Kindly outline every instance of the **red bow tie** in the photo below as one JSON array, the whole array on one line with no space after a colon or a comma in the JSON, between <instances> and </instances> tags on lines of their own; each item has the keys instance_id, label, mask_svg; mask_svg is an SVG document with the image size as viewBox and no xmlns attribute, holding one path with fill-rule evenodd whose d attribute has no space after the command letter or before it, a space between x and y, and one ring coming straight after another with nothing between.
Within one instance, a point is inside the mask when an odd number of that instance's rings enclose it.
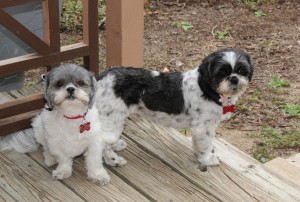
<instances>
[{"instance_id":1,"label":"red bow tie","mask_svg":"<svg viewBox=\"0 0 300 202\"><path fill-rule=\"evenodd\" d=\"M228 106L223 106L223 114L225 114L229 112L232 112L233 114L235 107L235 105L230 105Z\"/></svg>"}]
</instances>

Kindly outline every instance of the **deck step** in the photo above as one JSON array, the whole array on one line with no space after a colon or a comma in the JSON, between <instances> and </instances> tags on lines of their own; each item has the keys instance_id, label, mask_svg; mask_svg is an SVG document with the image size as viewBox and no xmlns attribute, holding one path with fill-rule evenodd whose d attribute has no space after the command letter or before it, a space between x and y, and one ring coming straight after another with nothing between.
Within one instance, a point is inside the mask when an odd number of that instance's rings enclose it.
<instances>
[{"instance_id":1,"label":"deck step","mask_svg":"<svg viewBox=\"0 0 300 202\"><path fill-rule=\"evenodd\" d=\"M300 188L300 153L299 153L287 159L282 159L284 158L279 157L268 162L264 164L265 166L282 177L291 182L299 186Z\"/></svg>"},{"instance_id":2,"label":"deck step","mask_svg":"<svg viewBox=\"0 0 300 202\"><path fill-rule=\"evenodd\" d=\"M297 154L288 158L287 161L294 166L300 169L300 153Z\"/></svg>"}]
</instances>

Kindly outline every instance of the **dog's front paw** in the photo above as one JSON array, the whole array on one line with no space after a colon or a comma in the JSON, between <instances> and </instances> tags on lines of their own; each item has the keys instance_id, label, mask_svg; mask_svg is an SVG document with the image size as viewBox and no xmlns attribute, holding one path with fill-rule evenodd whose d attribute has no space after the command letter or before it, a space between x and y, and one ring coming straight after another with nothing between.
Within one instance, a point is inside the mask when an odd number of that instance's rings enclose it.
<instances>
[{"instance_id":1,"label":"dog's front paw","mask_svg":"<svg viewBox=\"0 0 300 202\"><path fill-rule=\"evenodd\" d=\"M113 150L116 151L120 151L126 148L127 146L127 142L126 144L125 140L121 139L120 138L117 142L111 145Z\"/></svg>"},{"instance_id":2,"label":"dog's front paw","mask_svg":"<svg viewBox=\"0 0 300 202\"><path fill-rule=\"evenodd\" d=\"M216 154L212 153L207 154L209 155L203 156L198 158L199 164L200 162L199 167L199 169L203 172L207 171L207 167L209 166L213 166L220 165L221 162L219 158Z\"/></svg>"},{"instance_id":3,"label":"dog's front paw","mask_svg":"<svg viewBox=\"0 0 300 202\"><path fill-rule=\"evenodd\" d=\"M55 169L57 170L53 170L52 175L54 179L62 180L67 178L71 176L72 172L72 170L66 169Z\"/></svg>"},{"instance_id":4,"label":"dog's front paw","mask_svg":"<svg viewBox=\"0 0 300 202\"><path fill-rule=\"evenodd\" d=\"M109 184L110 180L110 177L105 169L103 168L104 169L100 169L94 172L88 172L88 178L93 182L102 186Z\"/></svg>"}]
</instances>

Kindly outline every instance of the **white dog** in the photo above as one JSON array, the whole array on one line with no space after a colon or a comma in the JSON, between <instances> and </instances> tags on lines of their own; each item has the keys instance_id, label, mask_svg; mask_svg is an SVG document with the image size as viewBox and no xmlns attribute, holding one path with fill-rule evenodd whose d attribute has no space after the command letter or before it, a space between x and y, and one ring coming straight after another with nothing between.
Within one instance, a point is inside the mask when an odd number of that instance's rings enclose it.
<instances>
[{"instance_id":1,"label":"white dog","mask_svg":"<svg viewBox=\"0 0 300 202\"><path fill-rule=\"evenodd\" d=\"M202 171L206 170L207 166L218 165L220 162L214 151L212 144L213 139L215 135L215 130L218 124L224 116L228 117L234 110L234 105L238 99L238 97L244 93L252 77L254 67L251 59L249 55L239 50L233 49L223 49L223 50L213 53L204 59L198 69L185 72L166 73L135 68L114 67L99 75L95 102L99 111L101 130L101 134L106 137L117 141L121 134L125 120L130 114L135 114L146 118L162 125L177 128L187 128L191 130L193 134L193 145Z\"/></svg>"},{"instance_id":2,"label":"white dog","mask_svg":"<svg viewBox=\"0 0 300 202\"><path fill-rule=\"evenodd\" d=\"M104 139L101 134L99 118L97 109L93 104L94 93L96 89L94 76L83 68L72 64L68 64L53 69L44 77L45 95L47 102L47 108L43 109L41 113L34 118L32 123L35 140L42 145L44 150L45 164L51 166L58 164L55 170L51 173L55 179L62 179L70 177L72 172L72 159L84 152L87 171L87 176L93 181L102 185L109 183L110 178L102 163L103 154L107 164L114 166L120 166L125 164L126 160L116 154L107 142L111 142L110 138ZM120 139L112 148L120 150L126 147L126 143ZM20 145L31 145L25 142L30 142L31 137L22 137ZM12 139L15 137L8 137L7 138ZM5 141L7 145L10 141ZM18 144L17 142L9 144ZM18 145L10 145L14 147ZM2 142L2 149L4 147Z\"/></svg>"}]
</instances>

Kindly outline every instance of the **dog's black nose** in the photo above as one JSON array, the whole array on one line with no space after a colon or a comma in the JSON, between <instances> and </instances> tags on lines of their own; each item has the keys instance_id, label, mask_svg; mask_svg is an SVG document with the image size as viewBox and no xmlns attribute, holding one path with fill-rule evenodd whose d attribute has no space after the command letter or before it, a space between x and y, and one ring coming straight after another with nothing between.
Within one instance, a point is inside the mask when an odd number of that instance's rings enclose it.
<instances>
[{"instance_id":1,"label":"dog's black nose","mask_svg":"<svg viewBox=\"0 0 300 202\"><path fill-rule=\"evenodd\" d=\"M233 76L229 79L230 81L233 85L237 85L239 81L237 77L235 76Z\"/></svg>"},{"instance_id":2,"label":"dog's black nose","mask_svg":"<svg viewBox=\"0 0 300 202\"><path fill-rule=\"evenodd\" d=\"M74 87L69 87L65 90L67 90L69 94L70 94L74 93L75 89Z\"/></svg>"}]
</instances>

